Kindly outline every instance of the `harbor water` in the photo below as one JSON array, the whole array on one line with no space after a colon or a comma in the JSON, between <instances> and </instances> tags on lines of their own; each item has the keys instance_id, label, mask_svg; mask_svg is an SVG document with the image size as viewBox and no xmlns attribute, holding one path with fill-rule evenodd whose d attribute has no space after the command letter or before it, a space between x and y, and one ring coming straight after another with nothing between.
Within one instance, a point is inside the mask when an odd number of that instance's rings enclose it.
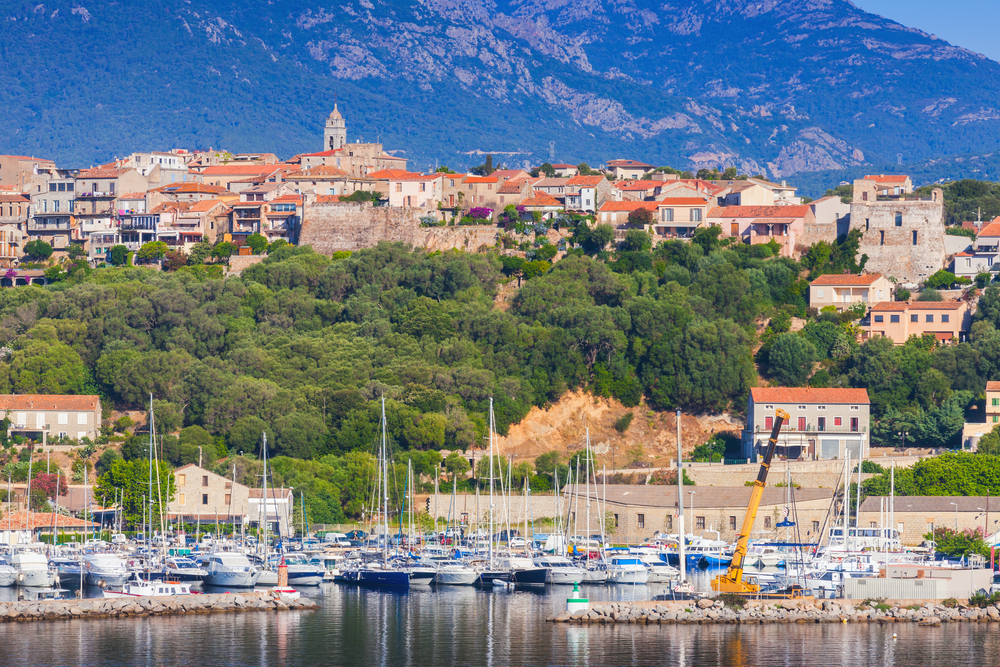
<instances>
[{"instance_id":1,"label":"harbor water","mask_svg":"<svg viewBox=\"0 0 1000 667\"><path fill-rule=\"evenodd\" d=\"M876 625L642 625L586 626L546 623L545 618L563 609L572 587L548 587L543 591L484 591L471 587L415 588L406 593L392 593L328 584L305 591L323 607L315 612L212 614L0 624L0 665L63 666L166 665L200 667L208 665L246 666L325 665L370 667L472 665L824 665L910 665L954 667L995 665L1000 652L1000 624L963 624L922 627L910 624ZM592 601L631 598L628 586L580 587ZM645 597L649 592L641 585L630 592Z\"/></svg>"}]
</instances>

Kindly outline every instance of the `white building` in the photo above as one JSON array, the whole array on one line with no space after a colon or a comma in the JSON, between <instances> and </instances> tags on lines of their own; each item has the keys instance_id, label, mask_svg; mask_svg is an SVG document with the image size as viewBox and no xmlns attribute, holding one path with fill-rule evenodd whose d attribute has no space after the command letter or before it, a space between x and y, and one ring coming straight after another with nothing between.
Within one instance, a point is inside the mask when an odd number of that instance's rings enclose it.
<instances>
[{"instance_id":1,"label":"white building","mask_svg":"<svg viewBox=\"0 0 1000 667\"><path fill-rule=\"evenodd\" d=\"M99 397L95 395L87 396L52 395L0 395L0 419L8 418L11 422L7 433L21 435L44 443L53 437L68 438L79 440L86 438L96 440L100 430L102 413Z\"/></svg>"}]
</instances>

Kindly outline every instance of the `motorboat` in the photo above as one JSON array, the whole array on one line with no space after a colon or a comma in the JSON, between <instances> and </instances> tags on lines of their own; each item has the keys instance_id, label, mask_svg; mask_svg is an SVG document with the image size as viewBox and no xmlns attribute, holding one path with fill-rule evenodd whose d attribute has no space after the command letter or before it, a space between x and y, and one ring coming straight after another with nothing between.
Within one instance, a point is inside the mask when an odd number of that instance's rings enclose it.
<instances>
[{"instance_id":1,"label":"motorboat","mask_svg":"<svg viewBox=\"0 0 1000 667\"><path fill-rule=\"evenodd\" d=\"M546 583L553 584L573 585L583 582L587 572L585 568L575 565L570 559L560 556L545 556L534 559L534 565L547 569L546 579Z\"/></svg>"},{"instance_id":2,"label":"motorboat","mask_svg":"<svg viewBox=\"0 0 1000 667\"><path fill-rule=\"evenodd\" d=\"M300 586L319 586L323 581L325 573L325 569L322 565L312 563L303 556L295 555L286 555L284 558L287 569L289 587Z\"/></svg>"},{"instance_id":3,"label":"motorboat","mask_svg":"<svg viewBox=\"0 0 1000 667\"><path fill-rule=\"evenodd\" d=\"M607 566L608 582L615 584L647 584L649 577L649 571L640 559L636 556L613 556L610 560Z\"/></svg>"},{"instance_id":4,"label":"motorboat","mask_svg":"<svg viewBox=\"0 0 1000 667\"><path fill-rule=\"evenodd\" d=\"M247 557L243 554L230 552L210 553L203 561L206 567L205 584L210 586L244 588L251 588L256 585L260 577L260 570L254 568Z\"/></svg>"},{"instance_id":5,"label":"motorboat","mask_svg":"<svg viewBox=\"0 0 1000 667\"><path fill-rule=\"evenodd\" d=\"M120 587L130 578L125 562L115 554L107 553L89 553L82 556L83 568L87 585L101 587Z\"/></svg>"},{"instance_id":6,"label":"motorboat","mask_svg":"<svg viewBox=\"0 0 1000 667\"><path fill-rule=\"evenodd\" d=\"M15 553L10 557L11 565L17 573L17 585L23 587L48 588L58 583L58 576L54 571L50 570L48 562L45 556L33 551L20 551Z\"/></svg>"},{"instance_id":7,"label":"motorboat","mask_svg":"<svg viewBox=\"0 0 1000 667\"><path fill-rule=\"evenodd\" d=\"M120 590L105 589L102 595L106 598L139 597L163 597L192 594L190 583L185 582L163 581L151 581L142 579L135 574L122 585Z\"/></svg>"},{"instance_id":8,"label":"motorboat","mask_svg":"<svg viewBox=\"0 0 1000 667\"><path fill-rule=\"evenodd\" d=\"M679 570L668 564L662 559L656 556L648 555L640 555L636 558L645 566L648 571L648 576L647 583L653 584L666 583L679 579Z\"/></svg>"},{"instance_id":9,"label":"motorboat","mask_svg":"<svg viewBox=\"0 0 1000 667\"><path fill-rule=\"evenodd\" d=\"M9 587L15 585L17 581L17 570L4 560L0 560L0 587Z\"/></svg>"},{"instance_id":10,"label":"motorboat","mask_svg":"<svg viewBox=\"0 0 1000 667\"><path fill-rule=\"evenodd\" d=\"M480 574L474 569L469 567L458 561L446 561L438 563L435 575L432 582L436 585L471 585L475 583Z\"/></svg>"},{"instance_id":11,"label":"motorboat","mask_svg":"<svg viewBox=\"0 0 1000 667\"><path fill-rule=\"evenodd\" d=\"M55 569L61 585L66 586L72 589L76 589L85 584L85 573L81 559L78 555L77 557L60 557L52 558L49 563L50 567ZM16 580L16 571L14 575Z\"/></svg>"},{"instance_id":12,"label":"motorboat","mask_svg":"<svg viewBox=\"0 0 1000 667\"><path fill-rule=\"evenodd\" d=\"M530 557L518 556L508 556L503 558L499 562L499 569L509 573L509 580L511 583L524 585L544 585L546 582L548 569L536 566Z\"/></svg>"},{"instance_id":13,"label":"motorboat","mask_svg":"<svg viewBox=\"0 0 1000 667\"><path fill-rule=\"evenodd\" d=\"M357 572L357 583L364 586L380 588L407 589L410 583L409 574L405 569L388 567L383 562L371 562L360 568Z\"/></svg>"},{"instance_id":14,"label":"motorboat","mask_svg":"<svg viewBox=\"0 0 1000 667\"><path fill-rule=\"evenodd\" d=\"M203 583L207 574L207 570L201 567L194 559L182 556L169 557L165 562L165 579L195 585L199 585Z\"/></svg>"}]
</instances>

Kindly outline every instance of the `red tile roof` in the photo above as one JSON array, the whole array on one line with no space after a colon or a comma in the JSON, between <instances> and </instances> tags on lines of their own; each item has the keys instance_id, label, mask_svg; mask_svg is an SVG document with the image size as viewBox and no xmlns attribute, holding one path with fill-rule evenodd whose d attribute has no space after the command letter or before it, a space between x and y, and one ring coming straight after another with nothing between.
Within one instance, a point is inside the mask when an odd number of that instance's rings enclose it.
<instances>
[{"instance_id":1,"label":"red tile roof","mask_svg":"<svg viewBox=\"0 0 1000 667\"><path fill-rule=\"evenodd\" d=\"M367 177L378 180L404 180L408 176L415 173L406 171L407 170L389 169L384 169L367 174Z\"/></svg>"},{"instance_id":2,"label":"red tile roof","mask_svg":"<svg viewBox=\"0 0 1000 667\"><path fill-rule=\"evenodd\" d=\"M626 211L630 212L641 208L645 208L655 212L661 202L657 202L617 201L605 201L598 210L601 212L612 211Z\"/></svg>"},{"instance_id":3,"label":"red tile roof","mask_svg":"<svg viewBox=\"0 0 1000 667\"><path fill-rule=\"evenodd\" d=\"M22 194L0 194L0 202L11 203L30 203L30 198Z\"/></svg>"},{"instance_id":4,"label":"red tile roof","mask_svg":"<svg viewBox=\"0 0 1000 667\"><path fill-rule=\"evenodd\" d=\"M205 184L193 181L178 183L173 183L151 190L153 192L159 192L165 194L209 193L212 194L221 194L229 191L225 187Z\"/></svg>"},{"instance_id":5,"label":"red tile roof","mask_svg":"<svg viewBox=\"0 0 1000 667\"><path fill-rule=\"evenodd\" d=\"M569 179L567 185L574 186L587 186L592 187L598 185L602 181L606 179L602 176L595 176L591 175L585 176L578 175Z\"/></svg>"},{"instance_id":6,"label":"red tile roof","mask_svg":"<svg viewBox=\"0 0 1000 667\"><path fill-rule=\"evenodd\" d=\"M118 178L130 169L115 168L111 167L99 167L81 171L77 176L78 179L83 178Z\"/></svg>"},{"instance_id":7,"label":"red tile roof","mask_svg":"<svg viewBox=\"0 0 1000 667\"><path fill-rule=\"evenodd\" d=\"M300 172L302 177L317 176L325 176L344 177L349 176L349 173L333 165L319 165L305 171Z\"/></svg>"},{"instance_id":8,"label":"red tile roof","mask_svg":"<svg viewBox=\"0 0 1000 667\"><path fill-rule=\"evenodd\" d=\"M527 176L527 173L519 169L512 169L510 170L496 170L490 175L502 179L512 179L514 178Z\"/></svg>"},{"instance_id":9,"label":"red tile roof","mask_svg":"<svg viewBox=\"0 0 1000 667\"><path fill-rule=\"evenodd\" d=\"M210 176L242 176L269 175L282 168L277 165L243 165L231 164L229 165L214 165L207 168L200 174Z\"/></svg>"},{"instance_id":10,"label":"red tile roof","mask_svg":"<svg viewBox=\"0 0 1000 667\"><path fill-rule=\"evenodd\" d=\"M34 395L30 394L20 395L2 394L0 398L0 410L43 410L54 411L61 410L84 411L98 410L100 406L99 397L95 395Z\"/></svg>"},{"instance_id":11,"label":"red tile roof","mask_svg":"<svg viewBox=\"0 0 1000 667\"><path fill-rule=\"evenodd\" d=\"M881 175L866 175L863 180L871 180L880 183L904 183L909 176L903 175Z\"/></svg>"},{"instance_id":12,"label":"red tile roof","mask_svg":"<svg viewBox=\"0 0 1000 667\"><path fill-rule=\"evenodd\" d=\"M316 203L338 203L342 200L342 195L317 195L315 199Z\"/></svg>"},{"instance_id":13,"label":"red tile roof","mask_svg":"<svg viewBox=\"0 0 1000 667\"><path fill-rule=\"evenodd\" d=\"M50 528L54 525L58 528L90 528L97 527L95 523L68 516L51 513L30 512L30 519L25 511L8 513L0 518L0 530L22 531L27 530Z\"/></svg>"},{"instance_id":14,"label":"red tile roof","mask_svg":"<svg viewBox=\"0 0 1000 667\"><path fill-rule=\"evenodd\" d=\"M883 276L880 274L867 274L863 275L845 274L828 274L819 277L812 282L811 285L822 286L836 286L840 285L851 286L861 286L870 285Z\"/></svg>"},{"instance_id":15,"label":"red tile roof","mask_svg":"<svg viewBox=\"0 0 1000 667\"><path fill-rule=\"evenodd\" d=\"M869 397L866 389L860 388L803 388L781 387L755 387L750 389L754 403L786 403L851 404L869 404Z\"/></svg>"},{"instance_id":16,"label":"red tile roof","mask_svg":"<svg viewBox=\"0 0 1000 667\"><path fill-rule=\"evenodd\" d=\"M537 192L534 196L523 201L522 205L526 207L545 207L560 206L562 205L557 199L546 193L542 192Z\"/></svg>"},{"instance_id":17,"label":"red tile roof","mask_svg":"<svg viewBox=\"0 0 1000 667\"><path fill-rule=\"evenodd\" d=\"M563 170L568 169L578 169L577 165L574 165L562 163L557 163L550 165L554 168Z\"/></svg>"},{"instance_id":18,"label":"red tile roof","mask_svg":"<svg viewBox=\"0 0 1000 667\"><path fill-rule=\"evenodd\" d=\"M344 147L336 149L315 153L303 154L298 157L328 157L333 156L342 151Z\"/></svg>"},{"instance_id":19,"label":"red tile roof","mask_svg":"<svg viewBox=\"0 0 1000 667\"><path fill-rule=\"evenodd\" d=\"M271 203L300 203L304 200L301 195L289 194L291 195L283 195L276 198Z\"/></svg>"},{"instance_id":20,"label":"red tile roof","mask_svg":"<svg viewBox=\"0 0 1000 667\"><path fill-rule=\"evenodd\" d=\"M713 208L708 217L717 218L766 218L770 217L783 218L801 218L806 216L811 210L808 205L792 205L788 206L729 206Z\"/></svg>"},{"instance_id":21,"label":"red tile roof","mask_svg":"<svg viewBox=\"0 0 1000 667\"><path fill-rule=\"evenodd\" d=\"M218 199L210 199L208 200L204 200L192 203L187 210L191 212L206 212L210 211L219 205L226 206L225 202Z\"/></svg>"},{"instance_id":22,"label":"red tile roof","mask_svg":"<svg viewBox=\"0 0 1000 667\"><path fill-rule=\"evenodd\" d=\"M982 237L1000 236L1000 216L988 224L983 227L979 232L977 236Z\"/></svg>"},{"instance_id":23,"label":"red tile roof","mask_svg":"<svg viewBox=\"0 0 1000 667\"><path fill-rule=\"evenodd\" d=\"M617 189L627 191L640 191L653 190L662 185L663 185L663 182L637 180L639 181L620 181L615 183L614 185Z\"/></svg>"},{"instance_id":24,"label":"red tile roof","mask_svg":"<svg viewBox=\"0 0 1000 667\"><path fill-rule=\"evenodd\" d=\"M464 183L496 183L500 180L497 177L493 176L477 177L479 176L468 176L464 181Z\"/></svg>"},{"instance_id":25,"label":"red tile roof","mask_svg":"<svg viewBox=\"0 0 1000 667\"><path fill-rule=\"evenodd\" d=\"M919 310L957 310L968 304L961 301L942 301L938 302L930 301L915 301L913 302L881 302L871 307L872 312Z\"/></svg>"},{"instance_id":26,"label":"red tile roof","mask_svg":"<svg viewBox=\"0 0 1000 667\"><path fill-rule=\"evenodd\" d=\"M986 391L1000 391L1000 381L988 381L986 387Z\"/></svg>"},{"instance_id":27,"label":"red tile roof","mask_svg":"<svg viewBox=\"0 0 1000 667\"><path fill-rule=\"evenodd\" d=\"M607 167L625 167L648 168L652 168L652 165L651 165L634 160L622 159L612 160L607 163Z\"/></svg>"},{"instance_id":28,"label":"red tile roof","mask_svg":"<svg viewBox=\"0 0 1000 667\"><path fill-rule=\"evenodd\" d=\"M526 182L525 179L514 179L506 182L497 190L498 194L520 194Z\"/></svg>"},{"instance_id":29,"label":"red tile roof","mask_svg":"<svg viewBox=\"0 0 1000 667\"><path fill-rule=\"evenodd\" d=\"M123 194L118 197L119 200L144 200L146 196L146 192L132 192Z\"/></svg>"}]
</instances>

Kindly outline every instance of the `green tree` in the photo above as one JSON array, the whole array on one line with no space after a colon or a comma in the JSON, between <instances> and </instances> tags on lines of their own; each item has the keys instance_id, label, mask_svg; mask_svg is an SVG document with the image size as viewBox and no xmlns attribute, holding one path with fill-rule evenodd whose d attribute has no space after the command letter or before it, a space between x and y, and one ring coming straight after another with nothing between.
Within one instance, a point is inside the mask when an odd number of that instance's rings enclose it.
<instances>
[{"instance_id":1,"label":"green tree","mask_svg":"<svg viewBox=\"0 0 1000 667\"><path fill-rule=\"evenodd\" d=\"M811 372L813 364L816 359L816 349L812 344L799 335L791 333L785 333L777 336L774 340L768 353L768 362L769 372L779 384L786 386L804 386Z\"/></svg>"},{"instance_id":2,"label":"green tree","mask_svg":"<svg viewBox=\"0 0 1000 667\"><path fill-rule=\"evenodd\" d=\"M152 505L152 526L158 525L159 519L166 510L167 504L174 499L175 491L174 477L168 464L161 461L154 466L152 479L153 489L153 498L151 504L149 498L149 471L148 462L140 459L129 461L120 459L112 462L109 469L97 478L97 483L94 488L94 496L98 498L119 498L126 523L133 527L140 527L144 511Z\"/></svg>"},{"instance_id":3,"label":"green tree","mask_svg":"<svg viewBox=\"0 0 1000 667\"><path fill-rule=\"evenodd\" d=\"M923 301L938 302L943 300L943 296L938 290L931 288L925 288L919 295L916 300L919 301Z\"/></svg>"},{"instance_id":4,"label":"green tree","mask_svg":"<svg viewBox=\"0 0 1000 667\"><path fill-rule=\"evenodd\" d=\"M143 244L138 251L137 256L140 260L147 262L157 261L163 258L170 249L164 241L152 241Z\"/></svg>"},{"instance_id":5,"label":"green tree","mask_svg":"<svg viewBox=\"0 0 1000 667\"><path fill-rule=\"evenodd\" d=\"M72 260L81 259L86 257L86 252L82 244L72 243L66 247L67 256Z\"/></svg>"},{"instance_id":6,"label":"green tree","mask_svg":"<svg viewBox=\"0 0 1000 667\"><path fill-rule=\"evenodd\" d=\"M253 254L258 255L265 251L268 245L267 238L259 233L256 233L249 236L246 240L247 245L251 248Z\"/></svg>"},{"instance_id":7,"label":"green tree","mask_svg":"<svg viewBox=\"0 0 1000 667\"><path fill-rule=\"evenodd\" d=\"M203 264L208 257L212 256L213 246L205 240L195 243L187 257L189 265L196 265Z\"/></svg>"},{"instance_id":8,"label":"green tree","mask_svg":"<svg viewBox=\"0 0 1000 667\"><path fill-rule=\"evenodd\" d=\"M989 432L980 438L977 448L976 453L993 456L1000 456L1000 423Z\"/></svg>"},{"instance_id":9,"label":"green tree","mask_svg":"<svg viewBox=\"0 0 1000 667\"><path fill-rule=\"evenodd\" d=\"M626 251L635 252L647 251L651 248L652 242L652 238L649 233L640 229L632 229L626 232L625 238L622 244L622 249Z\"/></svg>"},{"instance_id":10,"label":"green tree","mask_svg":"<svg viewBox=\"0 0 1000 667\"><path fill-rule=\"evenodd\" d=\"M655 222L655 218L653 213L649 208L641 207L630 211L627 217L626 222L629 227L633 229L643 230Z\"/></svg>"},{"instance_id":11,"label":"green tree","mask_svg":"<svg viewBox=\"0 0 1000 667\"><path fill-rule=\"evenodd\" d=\"M110 248L107 255L107 261L114 266L125 266L129 252L127 247L123 245L115 245Z\"/></svg>"},{"instance_id":12,"label":"green tree","mask_svg":"<svg viewBox=\"0 0 1000 667\"><path fill-rule=\"evenodd\" d=\"M462 475L471 469L468 459L467 459L458 452L453 452L444 459L445 470L451 475L452 481L456 480L458 476Z\"/></svg>"},{"instance_id":13,"label":"green tree","mask_svg":"<svg viewBox=\"0 0 1000 667\"><path fill-rule=\"evenodd\" d=\"M556 172L553 166L550 163L546 162L539 167L538 171L542 173L546 178L552 178L556 176Z\"/></svg>"},{"instance_id":14,"label":"green tree","mask_svg":"<svg viewBox=\"0 0 1000 667\"><path fill-rule=\"evenodd\" d=\"M24 254L34 261L44 261L49 259L53 253L53 249L51 245L43 240L37 239L26 243L23 248Z\"/></svg>"},{"instance_id":15,"label":"green tree","mask_svg":"<svg viewBox=\"0 0 1000 667\"><path fill-rule=\"evenodd\" d=\"M228 261L229 257L237 252L237 248L236 245L230 242L223 241L214 246L211 253L212 257L218 260Z\"/></svg>"}]
</instances>

